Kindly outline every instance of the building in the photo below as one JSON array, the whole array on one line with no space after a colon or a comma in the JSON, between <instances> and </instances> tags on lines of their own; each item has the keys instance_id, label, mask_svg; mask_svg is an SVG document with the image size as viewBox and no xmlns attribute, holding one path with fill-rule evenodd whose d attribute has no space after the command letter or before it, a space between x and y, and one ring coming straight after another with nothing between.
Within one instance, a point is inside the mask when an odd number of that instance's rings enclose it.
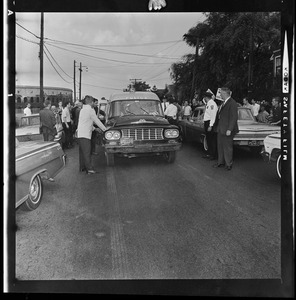
<instances>
[{"instance_id":1,"label":"building","mask_svg":"<svg viewBox=\"0 0 296 300\"><path fill-rule=\"evenodd\" d=\"M41 103L40 98L40 88L41 87L37 86L17 85L15 93L15 106L17 109L26 107L27 103L31 103L31 107L39 108ZM68 101L73 102L73 94L72 90L67 88L53 87L44 87L43 89L44 95L44 99L51 100L52 104L57 106L59 101L64 101L62 102Z\"/></svg>"}]
</instances>

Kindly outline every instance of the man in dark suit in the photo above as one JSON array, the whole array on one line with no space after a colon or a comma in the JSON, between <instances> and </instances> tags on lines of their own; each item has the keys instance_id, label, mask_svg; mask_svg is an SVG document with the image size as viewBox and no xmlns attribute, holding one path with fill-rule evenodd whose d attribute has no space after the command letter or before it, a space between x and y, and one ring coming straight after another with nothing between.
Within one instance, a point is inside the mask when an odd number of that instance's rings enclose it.
<instances>
[{"instance_id":1,"label":"man in dark suit","mask_svg":"<svg viewBox=\"0 0 296 300\"><path fill-rule=\"evenodd\" d=\"M233 139L235 134L239 131L237 122L238 118L238 107L236 102L231 96L231 92L229 88L223 87L221 90L221 95L223 102L218 112L217 136L218 154L218 163L213 166L216 167L224 167L225 165L226 170L231 170L233 162Z\"/></svg>"}]
</instances>

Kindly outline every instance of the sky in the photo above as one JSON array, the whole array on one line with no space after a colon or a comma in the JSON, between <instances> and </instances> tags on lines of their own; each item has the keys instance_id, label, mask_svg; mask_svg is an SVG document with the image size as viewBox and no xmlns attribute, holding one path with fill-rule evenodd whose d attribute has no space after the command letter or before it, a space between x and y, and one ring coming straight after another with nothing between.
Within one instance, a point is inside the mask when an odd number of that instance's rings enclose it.
<instances>
[{"instance_id":1,"label":"sky","mask_svg":"<svg viewBox=\"0 0 296 300\"><path fill-rule=\"evenodd\" d=\"M189 29L204 21L206 17L201 13L44 13L44 86L60 87L74 89L74 59L76 63L76 97L79 98L79 80L80 76L79 65L82 64L81 81L81 93L82 97L88 94L96 98L108 97L113 93L121 91L131 83L131 79L139 79L146 82L151 87L155 86L160 89L165 88L166 84L172 83L169 73L169 69L172 64L181 60L183 55L196 52L194 48L189 46L182 40L183 34L187 33ZM29 85L38 86L40 82L39 39L40 35L41 13L16 13L16 85Z\"/></svg>"}]
</instances>

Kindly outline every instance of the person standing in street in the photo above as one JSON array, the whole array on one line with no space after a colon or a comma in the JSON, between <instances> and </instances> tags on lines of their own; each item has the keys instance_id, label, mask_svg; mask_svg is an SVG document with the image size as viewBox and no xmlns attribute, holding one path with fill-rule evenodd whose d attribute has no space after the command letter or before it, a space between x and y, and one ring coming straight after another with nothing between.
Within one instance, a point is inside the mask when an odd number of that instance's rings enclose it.
<instances>
[{"instance_id":1,"label":"person standing in street","mask_svg":"<svg viewBox=\"0 0 296 300\"><path fill-rule=\"evenodd\" d=\"M204 116L204 127L207 143L208 148L207 153L203 158L206 158L210 160L214 160L216 158L217 154L217 135L213 128L216 118L216 116L218 109L216 102L213 99L213 94L209 92L205 92L204 96L204 100L206 104L206 106Z\"/></svg>"},{"instance_id":2,"label":"person standing in street","mask_svg":"<svg viewBox=\"0 0 296 300\"><path fill-rule=\"evenodd\" d=\"M72 148L73 141L72 128L71 118L70 111L70 103L69 101L65 101L63 105L62 116L62 124L65 134L65 147L68 148Z\"/></svg>"},{"instance_id":3,"label":"person standing in street","mask_svg":"<svg viewBox=\"0 0 296 300\"><path fill-rule=\"evenodd\" d=\"M55 129L56 122L56 118L54 113L51 109L51 104L50 100L45 100L44 103L44 108L39 112L41 129L44 139L44 141L53 141L56 134L56 127Z\"/></svg>"},{"instance_id":4,"label":"person standing in street","mask_svg":"<svg viewBox=\"0 0 296 300\"><path fill-rule=\"evenodd\" d=\"M98 131L96 130L95 129L99 127L95 124L94 125L94 130L92 131L91 142L91 153L94 155L98 155L98 153L96 151L96 147L98 135ZM97 117L98 117L98 111L99 113L98 104L98 99L94 98L93 107L94 110Z\"/></svg>"},{"instance_id":5,"label":"person standing in street","mask_svg":"<svg viewBox=\"0 0 296 300\"><path fill-rule=\"evenodd\" d=\"M231 90L227 87L223 87L221 90L221 95L223 102L220 109L218 114L217 135L218 159L218 161L213 167L217 168L225 166L226 170L231 170L233 163L233 139L235 134L239 131L237 122L238 118L238 107L236 102L231 96Z\"/></svg>"},{"instance_id":6,"label":"person standing in street","mask_svg":"<svg viewBox=\"0 0 296 300\"><path fill-rule=\"evenodd\" d=\"M252 99L251 102L251 110L253 115L256 119L257 120L260 108L260 105L257 103L256 103L255 99Z\"/></svg>"},{"instance_id":7,"label":"person standing in street","mask_svg":"<svg viewBox=\"0 0 296 300\"><path fill-rule=\"evenodd\" d=\"M86 171L87 174L92 174L96 173L92 165L91 160L91 139L93 128L94 122L100 130L105 131L106 127L102 123L96 115L95 111L93 108L94 97L86 95L84 101L84 105L80 112L79 117L77 133L79 148L79 171Z\"/></svg>"},{"instance_id":8,"label":"person standing in street","mask_svg":"<svg viewBox=\"0 0 296 300\"><path fill-rule=\"evenodd\" d=\"M174 99L172 98L171 97L169 101L170 103L164 112L165 115L170 124L176 125L177 121L177 114L178 110L177 106L173 104Z\"/></svg>"},{"instance_id":9,"label":"person standing in street","mask_svg":"<svg viewBox=\"0 0 296 300\"><path fill-rule=\"evenodd\" d=\"M252 112L252 106L249 102L248 98L246 97L244 97L243 100L243 107L245 107L251 109Z\"/></svg>"},{"instance_id":10,"label":"person standing in street","mask_svg":"<svg viewBox=\"0 0 296 300\"><path fill-rule=\"evenodd\" d=\"M29 102L24 110L25 117L26 116L31 116L32 114L31 108L31 104Z\"/></svg>"},{"instance_id":11,"label":"person standing in street","mask_svg":"<svg viewBox=\"0 0 296 300\"><path fill-rule=\"evenodd\" d=\"M164 113L165 111L168 106L168 104L165 97L164 97L161 104L163 111Z\"/></svg>"},{"instance_id":12,"label":"person standing in street","mask_svg":"<svg viewBox=\"0 0 296 300\"><path fill-rule=\"evenodd\" d=\"M269 118L271 126L272 125L276 125L280 126L281 124L281 115L280 98L278 97L273 97L272 100L272 104L271 113Z\"/></svg>"}]
</instances>

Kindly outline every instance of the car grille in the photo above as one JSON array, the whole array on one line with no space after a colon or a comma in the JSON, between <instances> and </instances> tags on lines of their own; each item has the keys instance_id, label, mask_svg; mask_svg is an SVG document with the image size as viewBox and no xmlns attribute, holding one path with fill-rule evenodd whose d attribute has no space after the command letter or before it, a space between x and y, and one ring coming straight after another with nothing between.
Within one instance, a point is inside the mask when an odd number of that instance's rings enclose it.
<instances>
[{"instance_id":1,"label":"car grille","mask_svg":"<svg viewBox=\"0 0 296 300\"><path fill-rule=\"evenodd\" d=\"M135 140L163 140L163 133L162 135L163 129L161 128L137 128L135 129L122 129L122 137L127 138L132 138Z\"/></svg>"}]
</instances>

